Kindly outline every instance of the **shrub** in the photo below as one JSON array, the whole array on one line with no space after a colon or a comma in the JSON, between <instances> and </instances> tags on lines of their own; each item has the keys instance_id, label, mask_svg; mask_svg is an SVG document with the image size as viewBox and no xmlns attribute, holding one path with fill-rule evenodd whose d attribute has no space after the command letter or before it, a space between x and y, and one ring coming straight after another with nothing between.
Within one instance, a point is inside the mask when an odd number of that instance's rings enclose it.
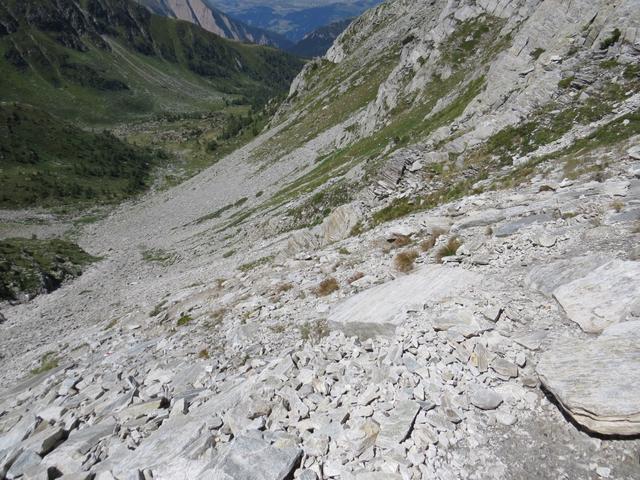
<instances>
[{"instance_id":1,"label":"shrub","mask_svg":"<svg viewBox=\"0 0 640 480\"><path fill-rule=\"evenodd\" d=\"M436 259L438 263L442 263L442 260L446 257L455 256L462 243L458 237L451 237L446 244L441 247L438 251L436 255Z\"/></svg>"},{"instance_id":2,"label":"shrub","mask_svg":"<svg viewBox=\"0 0 640 480\"><path fill-rule=\"evenodd\" d=\"M620 40L621 36L621 31L617 28L615 28L609 37L608 37L603 41L601 42L600 47L601 50L605 50L614 45Z\"/></svg>"},{"instance_id":3,"label":"shrub","mask_svg":"<svg viewBox=\"0 0 640 480\"><path fill-rule=\"evenodd\" d=\"M47 352L49 353L44 354L40 362L40 366L30 371L34 375L46 372L53 369L58 367L59 363L59 359L56 354L52 352Z\"/></svg>"},{"instance_id":4,"label":"shrub","mask_svg":"<svg viewBox=\"0 0 640 480\"><path fill-rule=\"evenodd\" d=\"M165 306L167 302L168 301L164 300L163 301L156 305L150 313L149 312L149 317L154 317L158 315L163 311Z\"/></svg>"},{"instance_id":5,"label":"shrub","mask_svg":"<svg viewBox=\"0 0 640 480\"><path fill-rule=\"evenodd\" d=\"M303 340L308 341L316 342L329 335L329 329L326 320L317 320L315 321L307 322L300 327L300 335Z\"/></svg>"},{"instance_id":6,"label":"shrub","mask_svg":"<svg viewBox=\"0 0 640 480\"><path fill-rule=\"evenodd\" d=\"M198 357L202 359L209 359L210 357L209 353L207 349L203 349L198 353Z\"/></svg>"},{"instance_id":7,"label":"shrub","mask_svg":"<svg viewBox=\"0 0 640 480\"><path fill-rule=\"evenodd\" d=\"M541 55L545 52L545 49L538 47L540 48L537 48L530 53L530 55L534 60L538 60Z\"/></svg>"},{"instance_id":8,"label":"shrub","mask_svg":"<svg viewBox=\"0 0 640 480\"><path fill-rule=\"evenodd\" d=\"M358 222L351 230L350 232L350 236L358 236L363 233L364 229L362 222Z\"/></svg>"},{"instance_id":9,"label":"shrub","mask_svg":"<svg viewBox=\"0 0 640 480\"><path fill-rule=\"evenodd\" d=\"M243 264L238 267L239 270L244 273L248 272L261 266L264 266L274 260L274 256L267 256L248 263Z\"/></svg>"},{"instance_id":10,"label":"shrub","mask_svg":"<svg viewBox=\"0 0 640 480\"><path fill-rule=\"evenodd\" d=\"M632 233L636 234L640 234L640 221L637 221L633 227L632 228Z\"/></svg>"},{"instance_id":11,"label":"shrub","mask_svg":"<svg viewBox=\"0 0 640 480\"><path fill-rule=\"evenodd\" d=\"M184 326L188 324L193 320L191 316L187 314L183 314L177 321L177 326Z\"/></svg>"},{"instance_id":12,"label":"shrub","mask_svg":"<svg viewBox=\"0 0 640 480\"><path fill-rule=\"evenodd\" d=\"M419 254L415 249L411 249L400 253L394 258L394 265L397 270L404 273L410 272L414 267L414 263Z\"/></svg>"},{"instance_id":13,"label":"shrub","mask_svg":"<svg viewBox=\"0 0 640 480\"><path fill-rule=\"evenodd\" d=\"M272 332L280 334L284 333L286 330L286 325L283 323L277 323L277 324L269 326L269 328Z\"/></svg>"},{"instance_id":14,"label":"shrub","mask_svg":"<svg viewBox=\"0 0 640 480\"><path fill-rule=\"evenodd\" d=\"M208 324L208 326L213 327L215 327L222 323L223 319L227 312L226 308L222 307L217 309L212 312L211 311L210 317L212 321L212 322Z\"/></svg>"},{"instance_id":15,"label":"shrub","mask_svg":"<svg viewBox=\"0 0 640 480\"><path fill-rule=\"evenodd\" d=\"M446 233L445 229L439 228L434 228L429 236L424 240L420 244L420 249L424 252L431 250L435 245L440 237Z\"/></svg>"},{"instance_id":16,"label":"shrub","mask_svg":"<svg viewBox=\"0 0 640 480\"><path fill-rule=\"evenodd\" d=\"M118 322L118 320L117 319L113 319L106 325L104 329L105 331L108 330L112 329Z\"/></svg>"},{"instance_id":17,"label":"shrub","mask_svg":"<svg viewBox=\"0 0 640 480\"><path fill-rule=\"evenodd\" d=\"M343 247L342 247L338 249L338 253L342 255L350 255L351 253L347 248Z\"/></svg>"},{"instance_id":18,"label":"shrub","mask_svg":"<svg viewBox=\"0 0 640 480\"><path fill-rule=\"evenodd\" d=\"M333 277L328 277L319 284L315 290L316 296L327 296L339 290L339 284L337 280Z\"/></svg>"},{"instance_id":19,"label":"shrub","mask_svg":"<svg viewBox=\"0 0 640 480\"><path fill-rule=\"evenodd\" d=\"M570 87L572 82L575 80L575 76L571 76L563 79L558 82L558 87L562 89L566 89Z\"/></svg>"},{"instance_id":20,"label":"shrub","mask_svg":"<svg viewBox=\"0 0 640 480\"><path fill-rule=\"evenodd\" d=\"M156 263L160 264L164 266L168 266L172 264L177 260L176 255L166 250L159 248L151 248L149 249L144 249L142 252L142 257L144 261L152 263Z\"/></svg>"}]
</instances>

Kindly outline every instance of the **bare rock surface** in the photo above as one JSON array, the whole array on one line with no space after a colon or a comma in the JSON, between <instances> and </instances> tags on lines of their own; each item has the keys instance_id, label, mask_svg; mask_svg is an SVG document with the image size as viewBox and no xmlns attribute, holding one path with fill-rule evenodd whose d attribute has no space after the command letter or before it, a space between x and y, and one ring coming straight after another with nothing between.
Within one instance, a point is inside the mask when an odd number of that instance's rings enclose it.
<instances>
[{"instance_id":1,"label":"bare rock surface","mask_svg":"<svg viewBox=\"0 0 640 480\"><path fill-rule=\"evenodd\" d=\"M598 333L613 324L629 319L634 308L638 308L640 300L640 262L634 261L614 261L605 264L593 270L583 277L558 287L554 292L554 296L558 301L571 319L580 325L585 332Z\"/></svg>"},{"instance_id":2,"label":"bare rock surface","mask_svg":"<svg viewBox=\"0 0 640 480\"><path fill-rule=\"evenodd\" d=\"M640 340L640 320L615 325L605 330L599 338L580 341L571 341L551 349L543 355L537 367L537 371L543 384L554 394L564 409L579 423L591 430L602 434L635 435L640 434L640 352L637 345Z\"/></svg>"},{"instance_id":3,"label":"bare rock surface","mask_svg":"<svg viewBox=\"0 0 640 480\"><path fill-rule=\"evenodd\" d=\"M350 26L324 59L308 63L271 126L244 147L182 184L120 205L105 217L70 232L87 251L102 258L75 281L23 305L1 305L0 342L0 475L28 479L93 477L98 480L232 478L327 480L338 479L451 479L640 478L638 421L638 330L637 277L640 194L638 163L628 151L639 144L636 119L640 101L634 67L640 58L638 1L438 0L391 0L368 12ZM10 221L0 234L55 232L59 226L45 227L40 216L1 214Z\"/></svg>"},{"instance_id":4,"label":"bare rock surface","mask_svg":"<svg viewBox=\"0 0 640 480\"><path fill-rule=\"evenodd\" d=\"M394 327L403 321L403 316L408 310L415 309L422 310L426 304L433 304L462 295L469 289L480 285L482 279L480 275L454 267L426 266L411 274L399 277L391 282L371 288L346 300L335 308L329 316L329 321L333 322L353 331L358 330L364 335L370 327L372 332L379 332Z\"/></svg>"}]
</instances>

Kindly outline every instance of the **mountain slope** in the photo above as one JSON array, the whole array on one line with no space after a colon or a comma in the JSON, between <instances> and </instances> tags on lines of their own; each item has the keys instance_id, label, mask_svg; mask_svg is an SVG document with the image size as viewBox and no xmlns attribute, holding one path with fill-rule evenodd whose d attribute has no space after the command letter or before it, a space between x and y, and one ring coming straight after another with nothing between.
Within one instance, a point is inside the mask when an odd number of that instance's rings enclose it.
<instances>
[{"instance_id":1,"label":"mountain slope","mask_svg":"<svg viewBox=\"0 0 640 480\"><path fill-rule=\"evenodd\" d=\"M292 42L277 34L258 28L249 26L230 17L204 0L136 0L157 14L191 22L206 30L214 33L225 38L263 45L271 46L286 50L292 46Z\"/></svg>"},{"instance_id":2,"label":"mountain slope","mask_svg":"<svg viewBox=\"0 0 640 480\"><path fill-rule=\"evenodd\" d=\"M80 247L104 259L88 268L77 280L28 304L2 306L0 408L4 412L0 445L12 460L47 435L70 429L44 458L29 454L35 473L126 478L132 474L156 479L265 478L434 479L637 478L640 425L639 293L640 289L640 44L637 0L390 0L352 23L323 58L309 63L293 83L289 96L268 128L249 143L185 183L126 205L77 232ZM34 410L49 421L34 425Z\"/></svg>"},{"instance_id":3,"label":"mountain slope","mask_svg":"<svg viewBox=\"0 0 640 480\"><path fill-rule=\"evenodd\" d=\"M17 104L0 103L0 182L3 186L0 196L0 208L22 208L40 206L59 207L70 202L114 202L144 190L148 184L152 167L160 161L151 151L128 145L107 133L86 132L77 127L33 107Z\"/></svg>"},{"instance_id":4,"label":"mountain slope","mask_svg":"<svg viewBox=\"0 0 640 480\"><path fill-rule=\"evenodd\" d=\"M34 3L11 1L0 4L0 21L4 27L0 40L0 100L29 102L71 119L78 118L95 123L107 123L163 111L189 111L219 107L226 95L242 96L255 103L260 103L283 90L300 66L299 60L273 49L241 44L223 39L196 26L155 15L129 1L93 0L66 2L49 0Z\"/></svg>"},{"instance_id":5,"label":"mountain slope","mask_svg":"<svg viewBox=\"0 0 640 480\"><path fill-rule=\"evenodd\" d=\"M293 46L290 51L301 56L309 58L323 56L332 45L337 37L349 26L353 19L344 19L322 27L308 34L301 40Z\"/></svg>"}]
</instances>

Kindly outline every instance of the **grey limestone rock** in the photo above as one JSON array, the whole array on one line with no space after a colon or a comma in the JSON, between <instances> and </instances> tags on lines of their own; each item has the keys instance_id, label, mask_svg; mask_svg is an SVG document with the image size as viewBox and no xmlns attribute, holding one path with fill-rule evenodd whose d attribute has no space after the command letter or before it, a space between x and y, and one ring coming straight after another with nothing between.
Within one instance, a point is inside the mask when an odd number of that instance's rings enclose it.
<instances>
[{"instance_id":1,"label":"grey limestone rock","mask_svg":"<svg viewBox=\"0 0 640 480\"><path fill-rule=\"evenodd\" d=\"M198 478L204 480L210 479L225 480L283 480L289 477L302 455L302 450L296 447L286 446L281 448L262 438L254 436L242 436L235 439L229 446L225 453L211 465L205 468Z\"/></svg>"},{"instance_id":2,"label":"grey limestone rock","mask_svg":"<svg viewBox=\"0 0 640 480\"><path fill-rule=\"evenodd\" d=\"M556 397L563 408L580 424L588 429L599 433L613 435L640 435L640 354L638 348L640 340L640 320L618 324L608 328L597 339L572 340L556 346L544 353L537 367L537 372L543 385Z\"/></svg>"}]
</instances>

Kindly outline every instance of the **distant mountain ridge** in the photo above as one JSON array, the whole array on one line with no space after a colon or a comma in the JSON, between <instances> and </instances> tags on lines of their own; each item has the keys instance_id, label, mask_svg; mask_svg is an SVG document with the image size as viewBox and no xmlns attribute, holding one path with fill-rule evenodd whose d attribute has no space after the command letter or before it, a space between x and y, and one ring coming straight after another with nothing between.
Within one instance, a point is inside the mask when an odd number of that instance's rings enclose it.
<instances>
[{"instance_id":1,"label":"distant mountain ridge","mask_svg":"<svg viewBox=\"0 0 640 480\"><path fill-rule=\"evenodd\" d=\"M141 4L145 6L154 13L160 15L187 21L195 24L206 30L225 38L251 43L276 47L287 51L293 46L293 42L278 34L243 23L230 17L215 7L209 2L202 0L136 0Z\"/></svg>"},{"instance_id":2,"label":"distant mountain ridge","mask_svg":"<svg viewBox=\"0 0 640 480\"><path fill-rule=\"evenodd\" d=\"M220 9L246 24L281 34L291 41L297 43L304 39L306 35L318 29L338 21L357 17L367 10L380 4L383 0L336 0L332 1L278 0L274 1L258 0L203 0L208 4Z\"/></svg>"},{"instance_id":3,"label":"distant mountain ridge","mask_svg":"<svg viewBox=\"0 0 640 480\"><path fill-rule=\"evenodd\" d=\"M331 46L336 39L351 23L354 19L347 19L335 22L320 28L308 34L291 49L292 52L301 56L310 58L323 56Z\"/></svg>"}]
</instances>

